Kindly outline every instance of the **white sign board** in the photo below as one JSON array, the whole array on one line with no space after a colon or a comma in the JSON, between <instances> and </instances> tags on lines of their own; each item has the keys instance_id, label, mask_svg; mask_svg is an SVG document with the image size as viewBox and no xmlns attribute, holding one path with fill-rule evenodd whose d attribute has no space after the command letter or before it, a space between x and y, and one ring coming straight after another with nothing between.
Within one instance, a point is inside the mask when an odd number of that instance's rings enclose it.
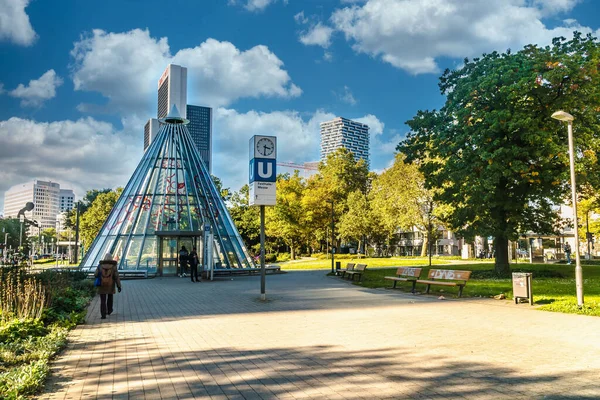
<instances>
[{"instance_id":1,"label":"white sign board","mask_svg":"<svg viewBox=\"0 0 600 400\"><path fill-rule=\"evenodd\" d=\"M276 156L277 152L276 143L276 137L272 136L254 136L250 139L249 156L249 205L276 205Z\"/></svg>"}]
</instances>

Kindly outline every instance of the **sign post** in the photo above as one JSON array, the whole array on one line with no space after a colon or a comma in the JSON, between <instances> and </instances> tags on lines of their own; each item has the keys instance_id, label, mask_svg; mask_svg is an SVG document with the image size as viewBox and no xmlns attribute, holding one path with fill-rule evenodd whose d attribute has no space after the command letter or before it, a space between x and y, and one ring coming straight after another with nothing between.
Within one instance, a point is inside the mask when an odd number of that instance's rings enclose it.
<instances>
[{"instance_id":1,"label":"sign post","mask_svg":"<svg viewBox=\"0 0 600 400\"><path fill-rule=\"evenodd\" d=\"M261 300L266 300L266 289L265 248L264 243L265 239L264 226L264 205L276 205L276 147L277 138L274 136L261 136L255 135L250 139L249 156L249 206L260 206L260 253L261 275Z\"/></svg>"}]
</instances>

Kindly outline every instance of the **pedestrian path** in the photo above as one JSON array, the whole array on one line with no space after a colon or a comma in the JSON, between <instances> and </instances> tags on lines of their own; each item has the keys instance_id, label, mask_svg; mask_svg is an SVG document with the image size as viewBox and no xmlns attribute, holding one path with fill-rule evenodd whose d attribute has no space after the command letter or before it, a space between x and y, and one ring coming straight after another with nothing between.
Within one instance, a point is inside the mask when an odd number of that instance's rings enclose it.
<instances>
[{"instance_id":1,"label":"pedestrian path","mask_svg":"<svg viewBox=\"0 0 600 400\"><path fill-rule=\"evenodd\" d=\"M535 311L528 306L490 300L446 300L382 289L365 289L326 275L321 271L295 271L267 277L267 302L260 301L260 276L224 278L211 282L193 283L186 279L161 278L123 282L123 292L115 297L116 313L101 321L97 297L91 304L86 324L72 331L69 348L53 363L52 376L42 399L451 399L600 399L600 318Z\"/></svg>"}]
</instances>

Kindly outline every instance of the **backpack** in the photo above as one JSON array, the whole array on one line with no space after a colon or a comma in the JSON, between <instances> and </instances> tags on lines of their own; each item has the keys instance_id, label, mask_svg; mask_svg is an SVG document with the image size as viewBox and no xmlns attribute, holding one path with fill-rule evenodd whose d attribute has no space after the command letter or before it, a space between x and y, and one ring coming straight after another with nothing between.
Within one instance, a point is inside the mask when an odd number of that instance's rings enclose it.
<instances>
[{"instance_id":1,"label":"backpack","mask_svg":"<svg viewBox=\"0 0 600 400\"><path fill-rule=\"evenodd\" d=\"M105 266L101 267L101 286L104 287L109 287L113 285L113 269L111 264L107 267Z\"/></svg>"}]
</instances>

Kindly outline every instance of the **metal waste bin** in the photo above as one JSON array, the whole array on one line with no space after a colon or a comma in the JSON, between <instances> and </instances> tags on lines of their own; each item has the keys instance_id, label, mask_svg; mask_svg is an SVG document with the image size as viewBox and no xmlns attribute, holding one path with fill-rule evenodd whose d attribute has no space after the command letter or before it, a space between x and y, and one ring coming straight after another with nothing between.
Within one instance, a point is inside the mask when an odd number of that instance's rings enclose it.
<instances>
[{"instance_id":1,"label":"metal waste bin","mask_svg":"<svg viewBox=\"0 0 600 400\"><path fill-rule=\"evenodd\" d=\"M532 288L532 273L512 273L513 293L515 304L519 304L519 299L527 299L530 305L533 305Z\"/></svg>"},{"instance_id":2,"label":"metal waste bin","mask_svg":"<svg viewBox=\"0 0 600 400\"><path fill-rule=\"evenodd\" d=\"M336 261L335 264L336 275L339 275L340 273L341 267L341 263L340 261Z\"/></svg>"}]
</instances>

